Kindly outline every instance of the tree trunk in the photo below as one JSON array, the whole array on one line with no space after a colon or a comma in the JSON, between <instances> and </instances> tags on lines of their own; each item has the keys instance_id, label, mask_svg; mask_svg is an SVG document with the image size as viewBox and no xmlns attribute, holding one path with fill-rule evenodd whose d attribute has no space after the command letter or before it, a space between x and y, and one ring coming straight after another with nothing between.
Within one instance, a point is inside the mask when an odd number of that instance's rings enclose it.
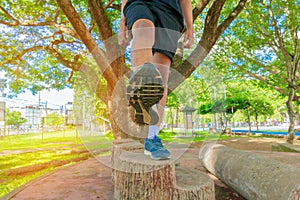
<instances>
[{"instance_id":1,"label":"tree trunk","mask_svg":"<svg viewBox=\"0 0 300 200\"><path fill-rule=\"evenodd\" d=\"M174 131L174 113L172 108L169 109L169 110L171 121L171 127L173 133Z\"/></svg>"},{"instance_id":2,"label":"tree trunk","mask_svg":"<svg viewBox=\"0 0 300 200\"><path fill-rule=\"evenodd\" d=\"M113 180L115 185L114 192L114 197L119 200L126 199L143 199L156 200L160 199L169 200L177 199L184 200L196 199L203 200L215 200L214 182L204 173L194 169L187 169L179 167L175 167L175 159L160 161L155 161L142 153L143 145L137 143L137 142L128 140L114 141L112 162L113 164L113 173L114 177Z\"/></svg>"},{"instance_id":3,"label":"tree trunk","mask_svg":"<svg viewBox=\"0 0 300 200\"><path fill-rule=\"evenodd\" d=\"M131 117L130 109L127 98L126 97L126 93L125 78L121 78L117 83L113 91L110 91L111 95L108 101L108 108L111 125L112 130L116 139L125 138L130 138L143 139L147 137L148 133L148 126L143 126L139 125L134 122L133 121Z\"/></svg>"},{"instance_id":4,"label":"tree trunk","mask_svg":"<svg viewBox=\"0 0 300 200\"><path fill-rule=\"evenodd\" d=\"M225 124L224 122L225 126L224 129L226 132L226 130L228 126L228 118L225 110L223 113L224 119Z\"/></svg>"},{"instance_id":5,"label":"tree trunk","mask_svg":"<svg viewBox=\"0 0 300 200\"><path fill-rule=\"evenodd\" d=\"M178 128L179 122L179 107L176 107L175 121L175 127Z\"/></svg>"},{"instance_id":6,"label":"tree trunk","mask_svg":"<svg viewBox=\"0 0 300 200\"><path fill-rule=\"evenodd\" d=\"M248 108L247 112L248 122L249 134L251 134L251 120L250 115L250 111Z\"/></svg>"},{"instance_id":7,"label":"tree trunk","mask_svg":"<svg viewBox=\"0 0 300 200\"><path fill-rule=\"evenodd\" d=\"M290 86L290 83L289 85L289 94L287 102L286 101L288 115L289 117L289 126L287 138L287 142L291 144L293 144L294 137L295 121L295 115L293 103L294 93L295 91L293 85Z\"/></svg>"},{"instance_id":8,"label":"tree trunk","mask_svg":"<svg viewBox=\"0 0 300 200\"><path fill-rule=\"evenodd\" d=\"M258 131L259 130L258 121L258 116L255 112L255 118L256 130Z\"/></svg>"}]
</instances>

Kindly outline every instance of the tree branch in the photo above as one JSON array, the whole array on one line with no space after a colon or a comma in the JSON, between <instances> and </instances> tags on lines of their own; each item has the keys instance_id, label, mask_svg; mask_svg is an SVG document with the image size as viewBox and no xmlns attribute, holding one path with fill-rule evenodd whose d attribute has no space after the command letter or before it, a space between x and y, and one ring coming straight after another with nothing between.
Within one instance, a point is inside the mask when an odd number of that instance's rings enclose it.
<instances>
[{"instance_id":1,"label":"tree branch","mask_svg":"<svg viewBox=\"0 0 300 200\"><path fill-rule=\"evenodd\" d=\"M71 28L65 27L59 24L55 23L54 26L55 27L61 31L79 40L80 40L80 38L78 34L77 35L76 31L72 30Z\"/></svg>"},{"instance_id":2,"label":"tree branch","mask_svg":"<svg viewBox=\"0 0 300 200\"><path fill-rule=\"evenodd\" d=\"M109 8L114 4L112 3L116 0L110 0L106 5L104 8L105 9Z\"/></svg>"},{"instance_id":3,"label":"tree branch","mask_svg":"<svg viewBox=\"0 0 300 200\"><path fill-rule=\"evenodd\" d=\"M205 21L204 30L201 38L198 44L194 50L188 58L184 63L184 65L188 65L190 69L189 69L187 74L184 76L189 76L195 69L204 59L207 55L208 54L220 35L216 34L218 24L218 20L222 9L226 0L215 0L212 4L208 11ZM185 71L187 70L186 68Z\"/></svg>"},{"instance_id":4,"label":"tree branch","mask_svg":"<svg viewBox=\"0 0 300 200\"><path fill-rule=\"evenodd\" d=\"M254 59L247 55L243 56L249 61L255 64L261 68L266 70L271 74L276 75L274 74L278 74L282 71L281 70L277 68L273 65L268 66L268 65L263 64L263 63L256 59Z\"/></svg>"},{"instance_id":5,"label":"tree branch","mask_svg":"<svg viewBox=\"0 0 300 200\"><path fill-rule=\"evenodd\" d=\"M188 77L199 65L207 55L210 51L212 47L215 43L217 39L215 34L217 29L218 19L223 6L226 0L214 0L214 1L209 9L208 13L205 20L204 30L201 38L198 44L187 60L183 62L184 63L180 66L174 66L175 69L181 73L182 73L186 72L184 76ZM180 68L185 68L183 69Z\"/></svg>"},{"instance_id":6,"label":"tree branch","mask_svg":"<svg viewBox=\"0 0 300 200\"><path fill-rule=\"evenodd\" d=\"M59 6L62 10L76 31L80 38L94 58L96 62L100 69L100 72L107 81L109 83L108 86L113 88L116 84L118 80L117 79L108 61L106 56L107 56L98 46L96 42L88 30L73 6L70 0L57 0L57 2ZM113 91L112 88L111 91Z\"/></svg>"},{"instance_id":7,"label":"tree branch","mask_svg":"<svg viewBox=\"0 0 300 200\"><path fill-rule=\"evenodd\" d=\"M23 22L11 15L6 9L1 6L0 5L0 10L2 10L6 15L7 16L13 20L13 22L9 22L2 20L0 20L0 24L2 24L10 27L21 26L45 26L54 27L73 37L77 39L80 39L76 32L71 29L67 27L62 26L61 24L57 23L60 11L59 7L58 9L57 9L53 18L54 19L53 21L37 22Z\"/></svg>"},{"instance_id":8,"label":"tree branch","mask_svg":"<svg viewBox=\"0 0 300 200\"><path fill-rule=\"evenodd\" d=\"M5 60L1 62L0 61L0 66L3 66L9 63L11 63L15 61L16 60L22 60L22 57L27 53L40 50L45 50L45 47L43 46L35 46L30 48L29 48L22 51L21 52L10 59Z\"/></svg>"},{"instance_id":9,"label":"tree branch","mask_svg":"<svg viewBox=\"0 0 300 200\"><path fill-rule=\"evenodd\" d=\"M124 53L124 49L119 46L118 43L117 38L113 31L108 18L105 12L105 9L101 1L95 0L88 0L89 6L89 8L96 23L106 50L108 60L111 65L115 75L116 75L117 79L120 79L122 75L123 76L126 71Z\"/></svg>"},{"instance_id":10,"label":"tree branch","mask_svg":"<svg viewBox=\"0 0 300 200\"><path fill-rule=\"evenodd\" d=\"M193 10L193 21L195 21L198 16L203 12L204 8L208 5L211 0L200 0L199 2Z\"/></svg>"},{"instance_id":11,"label":"tree branch","mask_svg":"<svg viewBox=\"0 0 300 200\"><path fill-rule=\"evenodd\" d=\"M282 88L278 87L279 86L273 85L268 83L268 79L265 77L259 75L255 73L253 73L246 69L235 63L232 63L235 67L241 70L245 73L258 80L261 81L261 82L269 87L273 88L277 91L284 95L287 95L288 93L287 91Z\"/></svg>"},{"instance_id":12,"label":"tree branch","mask_svg":"<svg viewBox=\"0 0 300 200\"><path fill-rule=\"evenodd\" d=\"M225 20L218 26L217 31L217 36L218 38L231 23L242 11L245 7L247 0L240 0L238 4L235 8Z\"/></svg>"},{"instance_id":13,"label":"tree branch","mask_svg":"<svg viewBox=\"0 0 300 200\"><path fill-rule=\"evenodd\" d=\"M9 27L9 24L14 24L18 25L19 23L19 21L7 11L4 7L0 6L0 11L1 9L4 13L6 15L14 21L16 23L12 23L6 22L8 25ZM0 20L0 24L1 22L6 23L4 21Z\"/></svg>"},{"instance_id":14,"label":"tree branch","mask_svg":"<svg viewBox=\"0 0 300 200\"><path fill-rule=\"evenodd\" d=\"M58 51L53 48L53 46L50 46L43 48L52 55L62 64L68 68L69 68L75 71L78 71L80 67L77 62L75 62L64 59L64 55L63 57Z\"/></svg>"},{"instance_id":15,"label":"tree branch","mask_svg":"<svg viewBox=\"0 0 300 200\"><path fill-rule=\"evenodd\" d=\"M110 24L110 22L106 14L102 4L101 1L95 0L88 0L89 6L92 16L96 23L98 27L99 33L100 31L101 40L104 41L108 39L113 36L114 32L113 34L112 28Z\"/></svg>"},{"instance_id":16,"label":"tree branch","mask_svg":"<svg viewBox=\"0 0 300 200\"><path fill-rule=\"evenodd\" d=\"M111 8L112 9L121 11L121 5L119 4L112 4L105 6L105 9Z\"/></svg>"},{"instance_id":17,"label":"tree branch","mask_svg":"<svg viewBox=\"0 0 300 200\"><path fill-rule=\"evenodd\" d=\"M35 47L28 48L23 50L18 54L13 57L13 58L0 62L0 66L3 66L7 64L15 62L17 60L22 60L22 58L25 54L41 50L42 51L46 51L52 55L62 64L68 68L77 71L79 67L77 63L78 62L74 62L64 59L64 56L63 56L51 46L33 46Z\"/></svg>"},{"instance_id":18,"label":"tree branch","mask_svg":"<svg viewBox=\"0 0 300 200\"><path fill-rule=\"evenodd\" d=\"M173 70L170 75L171 79L169 79L169 86L170 90L174 89L188 77L193 73L193 72L200 64L206 57L211 50L213 46L224 31L230 24L238 15L244 9L246 0L241 0L237 6L232 12L230 16L218 27L218 22L221 12L226 0L214 0L211 6L208 11L205 21L204 30L201 38L199 42L196 47L187 59L183 62L174 62L172 66ZM202 8L210 2L208 1L203 1L203 4L198 4L199 7Z\"/></svg>"},{"instance_id":19,"label":"tree branch","mask_svg":"<svg viewBox=\"0 0 300 200\"><path fill-rule=\"evenodd\" d=\"M287 66L287 71L289 71L288 66L292 66L291 55L286 48L285 48L283 39L280 34L280 30L278 26L277 27L277 22L273 13L272 9L272 5L268 6L269 13L271 17L272 21L271 25L273 26L275 30L275 34L278 40L279 46L285 59ZM272 0L270 0L270 4L272 4Z\"/></svg>"},{"instance_id":20,"label":"tree branch","mask_svg":"<svg viewBox=\"0 0 300 200\"><path fill-rule=\"evenodd\" d=\"M54 16L54 22L58 23L56 22L58 22L58 18L61 10L60 9L59 7L56 11L56 12Z\"/></svg>"}]
</instances>

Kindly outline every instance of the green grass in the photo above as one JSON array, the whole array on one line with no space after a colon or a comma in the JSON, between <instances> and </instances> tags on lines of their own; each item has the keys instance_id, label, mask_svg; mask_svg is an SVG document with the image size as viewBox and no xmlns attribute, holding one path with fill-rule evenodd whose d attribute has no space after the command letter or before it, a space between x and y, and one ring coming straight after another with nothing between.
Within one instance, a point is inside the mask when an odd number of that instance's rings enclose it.
<instances>
[{"instance_id":1,"label":"green grass","mask_svg":"<svg viewBox=\"0 0 300 200\"><path fill-rule=\"evenodd\" d=\"M74 130L69 130L67 131L43 133L43 139L41 133L33 133L29 134L5 136L0 141L0 198L10 192L23 185L29 181L58 168L62 165L71 163L75 160L86 159L89 155L89 151L94 151L98 154L109 154L109 151L112 139L112 133L104 135L100 135L96 133L92 133L83 136ZM53 167L53 161L57 163ZM42 165L42 167L36 167Z\"/></svg>"},{"instance_id":2,"label":"green grass","mask_svg":"<svg viewBox=\"0 0 300 200\"><path fill-rule=\"evenodd\" d=\"M216 134L209 134L208 132L204 131L199 131L196 136L192 136L192 133L188 133L185 135L181 134L183 133L173 132L168 129L164 129L160 132L159 136L163 141L167 142L186 143L197 142L201 142L209 140L224 140L232 138L232 136Z\"/></svg>"},{"instance_id":3,"label":"green grass","mask_svg":"<svg viewBox=\"0 0 300 200\"><path fill-rule=\"evenodd\" d=\"M17 188L34 179L51 171L55 170L57 168L51 167L50 167L46 169L35 173L30 175L24 176L14 177L16 176L9 176L1 175L0 180L0 198L9 193ZM5 181L5 182L2 181L6 180Z\"/></svg>"},{"instance_id":4,"label":"green grass","mask_svg":"<svg viewBox=\"0 0 300 200\"><path fill-rule=\"evenodd\" d=\"M49 147L54 148L59 147L70 144L74 144L78 143L77 139L76 138L76 133L74 130L70 130L65 132L54 132L44 133L42 141L42 134L40 133L31 133L19 135L6 136L0 140L0 151L9 150L35 149L40 148L45 148Z\"/></svg>"},{"instance_id":5,"label":"green grass","mask_svg":"<svg viewBox=\"0 0 300 200\"><path fill-rule=\"evenodd\" d=\"M45 163L54 160L65 160L78 157L78 156L83 153L72 153L71 151L67 150L62 151L56 150L47 150L43 151L39 151L26 153L15 154L11 154L3 156L0 156L0 164L1 162L0 171L5 170L12 169L33 165Z\"/></svg>"}]
</instances>

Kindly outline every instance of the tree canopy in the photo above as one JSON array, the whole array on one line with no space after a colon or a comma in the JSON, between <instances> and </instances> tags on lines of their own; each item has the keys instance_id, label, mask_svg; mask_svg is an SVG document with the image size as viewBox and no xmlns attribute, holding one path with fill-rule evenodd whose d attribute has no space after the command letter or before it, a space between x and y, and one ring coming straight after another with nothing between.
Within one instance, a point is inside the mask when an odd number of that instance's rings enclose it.
<instances>
[{"instance_id":1,"label":"tree canopy","mask_svg":"<svg viewBox=\"0 0 300 200\"><path fill-rule=\"evenodd\" d=\"M295 100L299 98L300 91L299 82L300 78L299 71L300 58L299 41L299 29L300 17L298 13L300 5L298 1L284 1L270 0L266 1L252 2L247 5L244 11L235 22L235 26L231 26L228 31L228 34L224 34L218 45L218 49L216 58L221 68L233 74L247 75L258 80L287 96L289 92L288 86L294 73L294 77L296 93Z\"/></svg>"},{"instance_id":2,"label":"tree canopy","mask_svg":"<svg viewBox=\"0 0 300 200\"><path fill-rule=\"evenodd\" d=\"M105 92L98 92L103 85L96 85L94 90L99 98L106 103L110 101L121 101L117 98L111 99L116 86L128 70L125 60L125 51L117 45L116 34L118 30L120 11L120 1L96 0L81 1L75 0L39 1L8 1L0 0L0 24L2 31L0 59L1 70L5 72L8 79L7 85L13 93L22 92L26 89L30 89L34 93L45 88L55 88L60 89L64 87L72 86L73 78L77 76L77 72L87 73L89 68L86 64L87 59L92 56L97 66L96 72L106 81ZM176 58L173 67L179 76L173 74L169 88L174 89L194 71L204 59L222 34L242 11L246 4L246 0L235 1L231 0L207 0L203 1L193 1L193 13L198 41L194 49L185 57L179 54ZM111 122L116 135L120 130L112 111L116 109L109 107ZM95 79L96 84L101 82ZM116 104L106 104L112 106Z\"/></svg>"},{"instance_id":3,"label":"tree canopy","mask_svg":"<svg viewBox=\"0 0 300 200\"><path fill-rule=\"evenodd\" d=\"M12 111L8 109L6 109L6 125L10 125L14 126L19 129L19 128L22 124L26 123L27 120L21 116L21 112L17 111Z\"/></svg>"},{"instance_id":4,"label":"tree canopy","mask_svg":"<svg viewBox=\"0 0 300 200\"><path fill-rule=\"evenodd\" d=\"M5 73L6 82L1 81L1 88L9 87L10 94L17 94L28 89L35 93L43 89L55 88L59 90L65 87L73 87L80 77L85 76L81 83L91 86L96 96L108 106L110 120L116 133L120 132L117 121L112 112L117 104L108 102L120 102L120 98L113 97L117 85L129 69L126 61L128 49L119 48L116 35L118 31L121 1L95 0L82 1L74 0L38 1L8 1L0 0L0 16L1 42L0 61L1 71ZM298 16L299 2L274 0L257 2L242 0L237 1L229 0L209 0L199 1L193 0L193 15L197 42L192 50L182 52L180 45L173 63L169 83L170 90L174 90L180 84L189 77L209 54L215 58L213 63L224 75L223 80L229 77L241 77L246 75L259 80L264 84L273 88L289 98L287 105L292 121L295 115L292 100L299 100L299 14ZM190 84L200 83L193 79ZM93 58L93 64L89 61Z\"/></svg>"},{"instance_id":5,"label":"tree canopy","mask_svg":"<svg viewBox=\"0 0 300 200\"><path fill-rule=\"evenodd\" d=\"M283 95L288 97L286 104L290 122L288 142L292 142L293 138L295 116L294 101L300 101L300 75L299 70L300 64L299 31L300 17L298 13L300 6L299 1L292 1L268 0L266 1L253 1L247 4L244 11L234 23L236 25L231 27L227 30L227 34L223 34L221 40L219 41L215 56L215 61L223 72L235 77L247 76L258 80L263 84L276 90Z\"/></svg>"}]
</instances>

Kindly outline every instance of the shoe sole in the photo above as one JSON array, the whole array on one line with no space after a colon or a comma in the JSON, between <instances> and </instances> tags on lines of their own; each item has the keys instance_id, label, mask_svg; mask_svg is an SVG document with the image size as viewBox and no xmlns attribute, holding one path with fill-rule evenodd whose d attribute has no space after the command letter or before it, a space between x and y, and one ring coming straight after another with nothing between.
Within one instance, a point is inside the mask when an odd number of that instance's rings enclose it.
<instances>
[{"instance_id":1,"label":"shoe sole","mask_svg":"<svg viewBox=\"0 0 300 200\"><path fill-rule=\"evenodd\" d=\"M163 96L164 92L164 83L161 76L159 72L154 65L149 63L146 63L138 69L132 76L129 80L129 83L127 87L127 99L129 100L129 104L133 107L135 111L133 119L136 123L144 125L152 125L158 122L159 118L157 114L151 107L159 102Z\"/></svg>"},{"instance_id":2,"label":"shoe sole","mask_svg":"<svg viewBox=\"0 0 300 200\"><path fill-rule=\"evenodd\" d=\"M140 114L135 112L137 111L131 106L129 110L130 114L130 116L133 120L135 122L139 124L145 125L144 124L144 122L142 120L144 118L140 117L138 117L136 116ZM152 109L152 106L149 111L149 112L151 119L150 125L154 125L158 123L159 121L159 117L157 112ZM141 120L141 121L137 121L137 120Z\"/></svg>"}]
</instances>

